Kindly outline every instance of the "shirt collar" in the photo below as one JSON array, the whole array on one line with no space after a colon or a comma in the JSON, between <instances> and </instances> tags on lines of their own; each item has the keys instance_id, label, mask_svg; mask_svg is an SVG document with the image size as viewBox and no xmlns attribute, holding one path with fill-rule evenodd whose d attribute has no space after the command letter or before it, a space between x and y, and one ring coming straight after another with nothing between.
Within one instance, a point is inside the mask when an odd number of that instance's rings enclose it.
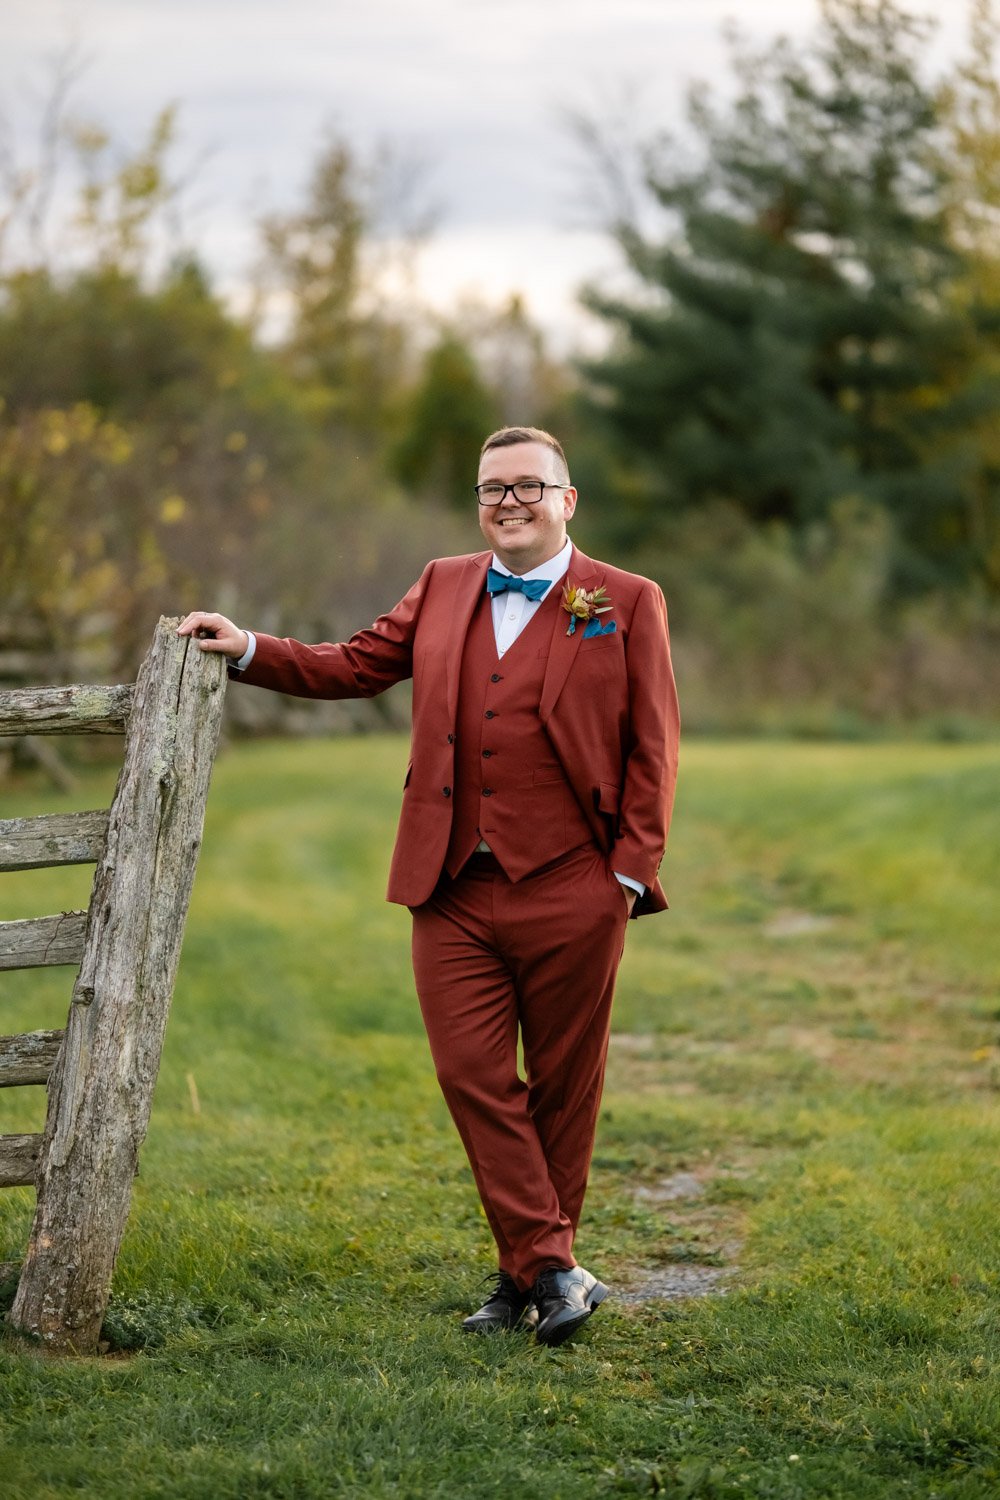
<instances>
[{"instance_id":1,"label":"shirt collar","mask_svg":"<svg viewBox=\"0 0 1000 1500\"><path fill-rule=\"evenodd\" d=\"M520 576L528 580L543 578L550 580L553 587L560 582L569 570L572 551L572 542L567 538L565 545L554 558ZM495 570L505 576L512 576L511 571L497 557L494 552L491 565ZM552 590L547 590L545 597Z\"/></svg>"}]
</instances>

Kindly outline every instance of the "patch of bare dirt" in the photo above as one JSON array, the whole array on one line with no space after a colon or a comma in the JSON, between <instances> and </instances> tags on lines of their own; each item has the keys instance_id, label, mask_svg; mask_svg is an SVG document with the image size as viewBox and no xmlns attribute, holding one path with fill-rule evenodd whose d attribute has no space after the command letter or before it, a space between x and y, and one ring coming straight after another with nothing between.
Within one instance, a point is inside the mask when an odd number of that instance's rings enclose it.
<instances>
[{"instance_id":1,"label":"patch of bare dirt","mask_svg":"<svg viewBox=\"0 0 1000 1500\"><path fill-rule=\"evenodd\" d=\"M765 937L781 939L805 936L828 931L834 924L831 917L804 911L784 910L774 915L762 928Z\"/></svg>"},{"instance_id":2,"label":"patch of bare dirt","mask_svg":"<svg viewBox=\"0 0 1000 1500\"><path fill-rule=\"evenodd\" d=\"M702 1197L705 1191L704 1177L689 1171L677 1171L669 1177L662 1179L650 1186L641 1183L635 1190L636 1201L654 1203L688 1201Z\"/></svg>"},{"instance_id":3,"label":"patch of bare dirt","mask_svg":"<svg viewBox=\"0 0 1000 1500\"><path fill-rule=\"evenodd\" d=\"M712 1182L745 1177L753 1170L750 1161L676 1160L673 1171L657 1178L634 1181L630 1189L635 1202L652 1214L662 1215L663 1241L651 1258L658 1263L628 1266L614 1278L617 1300L630 1307L653 1301L675 1301L724 1293L738 1272L738 1258L742 1247L745 1211L740 1203L704 1201Z\"/></svg>"},{"instance_id":4,"label":"patch of bare dirt","mask_svg":"<svg viewBox=\"0 0 1000 1500\"><path fill-rule=\"evenodd\" d=\"M626 1305L639 1305L651 1301L677 1301L726 1292L726 1281L734 1275L734 1268L701 1266L684 1264L669 1267L635 1268L622 1285L615 1285L615 1300Z\"/></svg>"}]
</instances>

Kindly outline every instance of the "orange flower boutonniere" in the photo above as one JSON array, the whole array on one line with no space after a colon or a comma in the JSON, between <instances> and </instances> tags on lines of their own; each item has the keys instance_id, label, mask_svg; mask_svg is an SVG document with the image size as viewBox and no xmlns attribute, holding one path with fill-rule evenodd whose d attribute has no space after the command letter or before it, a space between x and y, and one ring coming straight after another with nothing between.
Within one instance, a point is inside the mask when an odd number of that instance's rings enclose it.
<instances>
[{"instance_id":1,"label":"orange flower boutonniere","mask_svg":"<svg viewBox=\"0 0 1000 1500\"><path fill-rule=\"evenodd\" d=\"M584 639L597 635L614 633L617 629L614 621L602 624L600 616L611 611L613 607L603 585L589 591L567 581L563 591L562 608L572 616L566 634L570 636L574 634L579 621L585 621Z\"/></svg>"}]
</instances>

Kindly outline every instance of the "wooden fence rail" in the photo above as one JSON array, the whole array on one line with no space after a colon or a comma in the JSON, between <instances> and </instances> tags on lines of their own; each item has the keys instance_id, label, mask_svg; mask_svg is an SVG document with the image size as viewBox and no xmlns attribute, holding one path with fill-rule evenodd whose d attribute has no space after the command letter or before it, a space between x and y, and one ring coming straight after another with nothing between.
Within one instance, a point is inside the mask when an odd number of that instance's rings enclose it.
<instances>
[{"instance_id":1,"label":"wooden fence rail","mask_svg":"<svg viewBox=\"0 0 1000 1500\"><path fill-rule=\"evenodd\" d=\"M0 1138L0 1186L5 1187L31 1186L34 1182L39 1162L43 1137L40 1133L24 1135L7 1135Z\"/></svg>"},{"instance_id":2,"label":"wooden fence rail","mask_svg":"<svg viewBox=\"0 0 1000 1500\"><path fill-rule=\"evenodd\" d=\"M97 862L103 852L109 820L109 812L104 810L66 814L41 815L34 817L0 821L0 872Z\"/></svg>"},{"instance_id":3,"label":"wooden fence rail","mask_svg":"<svg viewBox=\"0 0 1000 1500\"><path fill-rule=\"evenodd\" d=\"M84 937L87 914L84 910L19 921L0 922L0 970L21 969L54 965L79 964L83 955Z\"/></svg>"},{"instance_id":4,"label":"wooden fence rail","mask_svg":"<svg viewBox=\"0 0 1000 1500\"><path fill-rule=\"evenodd\" d=\"M177 620L161 619L135 686L19 689L0 693L0 735L126 732L123 767L110 811L0 821L0 871L96 861L89 911L0 923L0 969L56 963L79 964L65 1030L0 1037L0 1086L48 1084L45 1134L0 1137L0 1186L35 1185L36 1207L27 1253L10 1317L13 1327L60 1351L91 1352L97 1347L142 1141L145 1137L203 826L208 787L220 730L226 682L225 660L176 635Z\"/></svg>"},{"instance_id":5,"label":"wooden fence rail","mask_svg":"<svg viewBox=\"0 0 1000 1500\"><path fill-rule=\"evenodd\" d=\"M0 1088L47 1083L64 1033L60 1030L45 1030L0 1037Z\"/></svg>"},{"instance_id":6,"label":"wooden fence rail","mask_svg":"<svg viewBox=\"0 0 1000 1500\"><path fill-rule=\"evenodd\" d=\"M44 734L124 733L132 707L133 685L99 686L69 685L65 686L15 689L0 692L0 737Z\"/></svg>"}]
</instances>

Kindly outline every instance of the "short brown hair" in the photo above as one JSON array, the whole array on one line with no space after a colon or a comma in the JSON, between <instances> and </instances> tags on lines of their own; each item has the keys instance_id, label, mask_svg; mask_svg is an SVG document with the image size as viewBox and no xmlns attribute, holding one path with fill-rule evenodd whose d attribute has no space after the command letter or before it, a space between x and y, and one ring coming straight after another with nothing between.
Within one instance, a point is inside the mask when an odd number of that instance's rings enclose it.
<instances>
[{"instance_id":1,"label":"short brown hair","mask_svg":"<svg viewBox=\"0 0 1000 1500\"><path fill-rule=\"evenodd\" d=\"M564 451L558 439L543 429L524 426L506 426L492 433L483 443L480 454L480 463L487 452L492 450L524 443L538 443L548 447L555 453L559 462L559 468L568 483L570 478L568 466Z\"/></svg>"}]
</instances>

